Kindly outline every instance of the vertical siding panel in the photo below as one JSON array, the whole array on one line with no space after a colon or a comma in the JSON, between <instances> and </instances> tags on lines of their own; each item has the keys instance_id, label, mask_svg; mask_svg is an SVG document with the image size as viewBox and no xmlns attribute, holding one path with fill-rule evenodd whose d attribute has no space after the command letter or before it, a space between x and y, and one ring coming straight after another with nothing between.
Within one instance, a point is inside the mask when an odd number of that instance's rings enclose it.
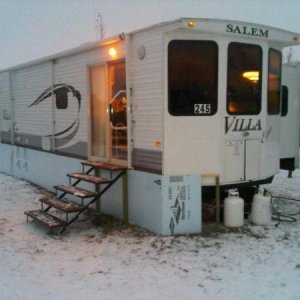
<instances>
[{"instance_id":1,"label":"vertical siding panel","mask_svg":"<svg viewBox=\"0 0 300 300\"><path fill-rule=\"evenodd\" d=\"M10 92L9 81L9 72L7 71L5 72L1 72L0 75L0 141L6 143L10 143L11 141L10 128L11 130L11 119L12 115L11 106Z\"/></svg>"},{"instance_id":2,"label":"vertical siding panel","mask_svg":"<svg viewBox=\"0 0 300 300\"><path fill-rule=\"evenodd\" d=\"M133 95L132 97L133 111L133 117L135 124L133 132L134 142L134 147L152 150L157 150L155 146L155 141L162 141L163 115L163 86L164 82L163 73L163 36L161 32L154 31L153 33L149 32L143 32L134 37L131 50L132 52L132 58L131 75ZM138 59L137 48L142 45L146 48L146 57L142 60Z\"/></svg>"},{"instance_id":3,"label":"vertical siding panel","mask_svg":"<svg viewBox=\"0 0 300 300\"><path fill-rule=\"evenodd\" d=\"M72 132L75 127L65 134L57 137L56 140L56 148L58 152L66 154L77 155L87 157L86 110L87 91L86 84L86 78L87 78L85 62L83 55L74 55L69 57L64 57L57 60L54 66L54 84L65 84L74 88L79 96L76 98L69 94L68 101L68 107L65 109L58 109L55 106L55 129L56 133L62 132L68 128L78 119L79 121L78 125L79 125L78 129L74 136L72 136ZM80 108L79 105L79 100L80 102Z\"/></svg>"},{"instance_id":4,"label":"vertical siding panel","mask_svg":"<svg viewBox=\"0 0 300 300\"><path fill-rule=\"evenodd\" d=\"M35 105L32 105L37 99L47 88L51 87L52 82L51 73L51 62L44 63L12 71L12 97L14 100L14 112L15 122L14 126L15 136L15 143L19 145L35 147L36 148L42 148L42 136L51 134L52 122L52 100L50 96L42 102Z\"/></svg>"},{"instance_id":5,"label":"vertical siding panel","mask_svg":"<svg viewBox=\"0 0 300 300\"><path fill-rule=\"evenodd\" d=\"M163 31L161 27L147 31L143 31L133 35L130 56L131 54L131 68L132 100L132 114L133 126L132 130L133 146L133 166L137 168L151 170L155 172L161 173L162 169L162 154L161 147L158 146L157 142L163 143L163 118L164 96L164 54ZM139 59L137 52L139 47L145 46L145 59Z\"/></svg>"}]
</instances>

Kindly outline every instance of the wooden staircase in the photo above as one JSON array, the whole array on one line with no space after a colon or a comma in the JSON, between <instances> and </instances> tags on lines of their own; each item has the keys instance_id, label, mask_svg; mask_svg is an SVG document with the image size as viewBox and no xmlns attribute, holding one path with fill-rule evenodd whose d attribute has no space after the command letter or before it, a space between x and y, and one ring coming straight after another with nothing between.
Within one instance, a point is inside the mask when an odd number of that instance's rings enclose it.
<instances>
[{"instance_id":1,"label":"wooden staircase","mask_svg":"<svg viewBox=\"0 0 300 300\"><path fill-rule=\"evenodd\" d=\"M82 173L70 173L66 175L69 177L69 185L58 185L54 186L56 193L56 197L44 197L38 200L41 202L41 209L37 210L25 211L24 213L27 217L27 223L30 218L39 223L46 226L50 231L52 233L54 229L62 233L84 212L94 203L115 183L126 173L127 168L116 164L91 161L82 161ZM91 183L95 185L95 191L90 191L77 186L81 181ZM110 178L108 179L97 176L101 169L110 171ZM69 200L63 199L68 194L74 196L82 200L80 204L73 202ZM65 214L65 220L61 219L61 214L55 214L55 209ZM99 185L103 186L100 191ZM90 175L94 171L95 175Z\"/></svg>"}]
</instances>

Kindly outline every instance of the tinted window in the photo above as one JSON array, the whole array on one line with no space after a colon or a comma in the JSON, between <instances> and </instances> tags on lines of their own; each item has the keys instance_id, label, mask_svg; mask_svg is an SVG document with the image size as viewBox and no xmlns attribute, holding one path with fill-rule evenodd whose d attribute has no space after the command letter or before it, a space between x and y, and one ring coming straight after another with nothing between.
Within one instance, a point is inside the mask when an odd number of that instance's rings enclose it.
<instances>
[{"instance_id":1,"label":"tinted window","mask_svg":"<svg viewBox=\"0 0 300 300\"><path fill-rule=\"evenodd\" d=\"M228 67L227 90L227 112L232 115L245 114L251 114L249 115L259 114L261 109L261 91L262 69L262 51L260 47L256 45L237 43L230 43L228 50Z\"/></svg>"},{"instance_id":2,"label":"tinted window","mask_svg":"<svg viewBox=\"0 0 300 300\"><path fill-rule=\"evenodd\" d=\"M56 105L57 109L66 109L68 106L68 89L64 87L62 87L54 91L54 93L56 96Z\"/></svg>"},{"instance_id":3,"label":"tinted window","mask_svg":"<svg viewBox=\"0 0 300 300\"><path fill-rule=\"evenodd\" d=\"M288 112L288 87L284 85L282 87L282 99L281 106L282 104L281 109L281 116L286 116Z\"/></svg>"},{"instance_id":4,"label":"tinted window","mask_svg":"<svg viewBox=\"0 0 300 300\"><path fill-rule=\"evenodd\" d=\"M270 48L269 53L269 59L268 80L268 112L270 115L279 114L280 110L280 102L281 80L281 52L278 51Z\"/></svg>"},{"instance_id":5,"label":"tinted window","mask_svg":"<svg viewBox=\"0 0 300 300\"><path fill-rule=\"evenodd\" d=\"M168 50L168 91L169 101L168 105L170 114L177 116L191 116L212 115L216 113L217 109L217 94L218 58L218 47L216 43L211 41L175 40L174 40L169 43Z\"/></svg>"}]
</instances>

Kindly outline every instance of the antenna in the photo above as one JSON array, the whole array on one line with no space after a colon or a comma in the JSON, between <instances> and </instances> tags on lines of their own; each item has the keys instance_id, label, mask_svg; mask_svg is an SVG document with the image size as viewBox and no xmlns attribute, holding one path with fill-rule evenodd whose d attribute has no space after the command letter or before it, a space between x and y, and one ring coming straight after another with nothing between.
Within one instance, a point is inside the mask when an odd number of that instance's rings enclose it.
<instances>
[{"instance_id":1,"label":"antenna","mask_svg":"<svg viewBox=\"0 0 300 300\"><path fill-rule=\"evenodd\" d=\"M287 56L287 62L290 63L292 61L293 57L293 49L291 47L288 49Z\"/></svg>"},{"instance_id":2,"label":"antenna","mask_svg":"<svg viewBox=\"0 0 300 300\"><path fill-rule=\"evenodd\" d=\"M98 11L95 18L95 27L99 36L99 38L101 41L104 37L105 33L103 22L103 18L100 12Z\"/></svg>"}]
</instances>

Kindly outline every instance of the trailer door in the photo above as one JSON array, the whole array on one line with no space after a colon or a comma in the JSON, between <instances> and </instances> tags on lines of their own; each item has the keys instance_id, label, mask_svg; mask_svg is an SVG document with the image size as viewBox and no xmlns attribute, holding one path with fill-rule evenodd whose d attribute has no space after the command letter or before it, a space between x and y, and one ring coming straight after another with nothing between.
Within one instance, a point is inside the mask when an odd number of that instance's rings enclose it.
<instances>
[{"instance_id":1,"label":"trailer door","mask_svg":"<svg viewBox=\"0 0 300 300\"><path fill-rule=\"evenodd\" d=\"M126 87L125 68L125 60L119 60L117 61L111 62L93 67L90 69L91 97L91 126L91 138L90 155L92 159L97 159L109 161L127 161L127 120L126 116L127 112Z\"/></svg>"},{"instance_id":2,"label":"trailer door","mask_svg":"<svg viewBox=\"0 0 300 300\"><path fill-rule=\"evenodd\" d=\"M225 181L230 182L256 180L260 178L260 168L262 132L261 108L262 72L262 48L258 45L239 43L234 42L229 44L228 49L228 67L227 90L227 114L225 118Z\"/></svg>"}]
</instances>

